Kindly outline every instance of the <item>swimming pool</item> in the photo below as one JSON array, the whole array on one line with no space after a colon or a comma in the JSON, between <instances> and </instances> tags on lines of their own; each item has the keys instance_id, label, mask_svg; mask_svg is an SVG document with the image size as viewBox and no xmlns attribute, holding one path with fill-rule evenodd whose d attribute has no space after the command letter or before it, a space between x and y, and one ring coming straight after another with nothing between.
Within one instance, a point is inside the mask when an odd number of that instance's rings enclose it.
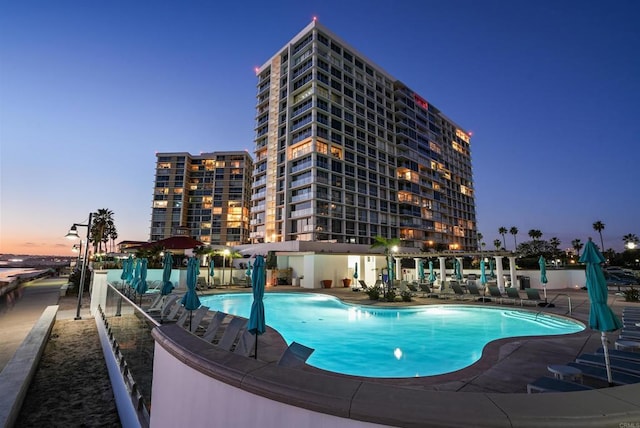
<instances>
[{"instance_id":1,"label":"swimming pool","mask_svg":"<svg viewBox=\"0 0 640 428\"><path fill-rule=\"evenodd\" d=\"M500 338L523 336L568 334L584 330L584 325L572 320L521 310L458 305L440 305L399 308L378 308L346 304L332 296L308 293L266 293L264 299L266 322L283 336L287 343L295 341L315 349L307 363L321 369L356 376L392 378L401 377L428 376L452 372L471 365L479 359L486 344ZM248 318L253 297L249 292L201 297L201 303L211 309Z\"/></svg>"}]
</instances>

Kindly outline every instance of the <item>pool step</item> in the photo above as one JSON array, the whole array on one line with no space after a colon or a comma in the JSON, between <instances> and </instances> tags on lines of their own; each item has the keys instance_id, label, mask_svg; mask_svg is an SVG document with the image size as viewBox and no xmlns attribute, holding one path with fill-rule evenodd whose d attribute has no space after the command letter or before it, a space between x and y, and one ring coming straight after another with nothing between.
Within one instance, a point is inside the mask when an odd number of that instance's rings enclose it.
<instances>
[{"instance_id":1,"label":"pool step","mask_svg":"<svg viewBox=\"0 0 640 428\"><path fill-rule=\"evenodd\" d=\"M535 322L551 328L565 328L568 321L543 314L536 314L527 312L519 311L506 311L502 314L506 317L518 319L522 320L527 321Z\"/></svg>"}]
</instances>

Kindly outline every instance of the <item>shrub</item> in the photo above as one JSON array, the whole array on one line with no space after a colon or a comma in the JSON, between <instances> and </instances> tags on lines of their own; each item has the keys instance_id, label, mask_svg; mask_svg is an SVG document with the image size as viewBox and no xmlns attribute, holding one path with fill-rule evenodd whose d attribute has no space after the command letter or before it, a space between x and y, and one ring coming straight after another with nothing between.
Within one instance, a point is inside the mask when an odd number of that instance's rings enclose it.
<instances>
[{"instance_id":1,"label":"shrub","mask_svg":"<svg viewBox=\"0 0 640 428\"><path fill-rule=\"evenodd\" d=\"M412 300L412 296L410 291L409 290L405 290L400 293L402 300L402 301L407 302L411 302Z\"/></svg>"},{"instance_id":2,"label":"shrub","mask_svg":"<svg viewBox=\"0 0 640 428\"><path fill-rule=\"evenodd\" d=\"M386 299L387 302L394 302L395 300L396 295L395 291L391 290L387 292Z\"/></svg>"},{"instance_id":3,"label":"shrub","mask_svg":"<svg viewBox=\"0 0 640 428\"><path fill-rule=\"evenodd\" d=\"M378 289L376 288L368 288L366 291L366 293L371 300L378 300L380 295L380 293Z\"/></svg>"},{"instance_id":4,"label":"shrub","mask_svg":"<svg viewBox=\"0 0 640 428\"><path fill-rule=\"evenodd\" d=\"M633 288L635 287L630 287L630 288L624 291L623 292L625 299L625 301L631 302L640 301L640 290Z\"/></svg>"}]
</instances>

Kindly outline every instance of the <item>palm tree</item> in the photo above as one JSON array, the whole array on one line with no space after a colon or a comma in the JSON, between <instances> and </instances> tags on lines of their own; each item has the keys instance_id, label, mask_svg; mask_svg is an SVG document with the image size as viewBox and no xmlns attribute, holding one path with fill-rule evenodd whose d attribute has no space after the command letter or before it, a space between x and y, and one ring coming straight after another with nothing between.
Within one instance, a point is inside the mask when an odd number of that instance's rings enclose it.
<instances>
[{"instance_id":1,"label":"palm tree","mask_svg":"<svg viewBox=\"0 0 640 428\"><path fill-rule=\"evenodd\" d=\"M508 231L506 227L500 227L498 230L499 234L502 235L503 245L503 246L506 250L506 245L505 236Z\"/></svg>"},{"instance_id":2,"label":"palm tree","mask_svg":"<svg viewBox=\"0 0 640 428\"><path fill-rule=\"evenodd\" d=\"M482 250L483 244L482 239L483 241L483 234L479 232L477 234L477 239L478 247L481 251Z\"/></svg>"},{"instance_id":3,"label":"palm tree","mask_svg":"<svg viewBox=\"0 0 640 428\"><path fill-rule=\"evenodd\" d=\"M111 231L115 230L112 211L108 209L98 209L98 211L93 214L93 221L91 227L91 240L94 246L94 253L102 253L102 244L108 242Z\"/></svg>"},{"instance_id":4,"label":"palm tree","mask_svg":"<svg viewBox=\"0 0 640 428\"><path fill-rule=\"evenodd\" d=\"M398 238L386 238L379 236L375 236L374 241L370 248L380 248L380 247L384 248L384 252L386 261L386 266L389 266L390 262L390 254L393 248L398 246L401 244L401 240ZM387 289L390 285L388 280Z\"/></svg>"},{"instance_id":5,"label":"palm tree","mask_svg":"<svg viewBox=\"0 0 640 428\"><path fill-rule=\"evenodd\" d=\"M537 241L538 239L542 237L542 235L543 235L541 231L536 229L531 229L530 231L529 229L528 235L533 241Z\"/></svg>"},{"instance_id":6,"label":"palm tree","mask_svg":"<svg viewBox=\"0 0 640 428\"><path fill-rule=\"evenodd\" d=\"M514 252L517 248L517 246L516 235L517 235L519 231L518 228L514 226L509 229L509 233L513 235L514 239Z\"/></svg>"},{"instance_id":7,"label":"palm tree","mask_svg":"<svg viewBox=\"0 0 640 428\"><path fill-rule=\"evenodd\" d=\"M638 244L639 240L638 236L635 234L627 234L622 237L625 244L625 247L630 249L636 245ZM632 244L634 245L629 245Z\"/></svg>"},{"instance_id":8,"label":"palm tree","mask_svg":"<svg viewBox=\"0 0 640 428\"><path fill-rule=\"evenodd\" d=\"M572 248L576 250L577 257L579 258L580 256L580 252L584 245L581 241L580 239L575 239L571 241L572 247Z\"/></svg>"},{"instance_id":9,"label":"palm tree","mask_svg":"<svg viewBox=\"0 0 640 428\"><path fill-rule=\"evenodd\" d=\"M604 247L602 234L602 230L606 229L605 228L605 224L601 221L599 220L593 223L593 229L599 233L601 242L601 250L604 251Z\"/></svg>"},{"instance_id":10,"label":"palm tree","mask_svg":"<svg viewBox=\"0 0 640 428\"><path fill-rule=\"evenodd\" d=\"M496 239L493 241L494 247L495 245L496 250L500 250L500 249L502 245L502 241L500 239Z\"/></svg>"},{"instance_id":11,"label":"palm tree","mask_svg":"<svg viewBox=\"0 0 640 428\"><path fill-rule=\"evenodd\" d=\"M118 235L117 231L114 226L110 232L109 234L109 238L111 241L111 252L114 252L115 246L115 242L118 237Z\"/></svg>"}]
</instances>

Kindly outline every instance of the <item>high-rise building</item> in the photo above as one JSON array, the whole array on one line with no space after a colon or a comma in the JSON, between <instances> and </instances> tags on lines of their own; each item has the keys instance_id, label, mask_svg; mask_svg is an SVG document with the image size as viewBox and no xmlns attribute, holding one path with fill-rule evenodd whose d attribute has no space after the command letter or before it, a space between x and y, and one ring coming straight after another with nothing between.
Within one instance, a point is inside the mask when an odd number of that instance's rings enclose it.
<instances>
[{"instance_id":1,"label":"high-rise building","mask_svg":"<svg viewBox=\"0 0 640 428\"><path fill-rule=\"evenodd\" d=\"M203 153L199 155L192 155L188 153L158 153L157 157L150 239L154 241L177 235L188 235L208 245L240 245L249 243L249 213L252 163L251 155L243 151L223 152Z\"/></svg>"},{"instance_id":2,"label":"high-rise building","mask_svg":"<svg viewBox=\"0 0 640 428\"><path fill-rule=\"evenodd\" d=\"M251 243L293 241L322 241L370 245L372 237L401 238L405 247L462 250L477 250L475 207L469 133L446 117L431 103L368 59L314 20L267 62L257 69L257 92L254 176L251 199Z\"/></svg>"}]
</instances>

